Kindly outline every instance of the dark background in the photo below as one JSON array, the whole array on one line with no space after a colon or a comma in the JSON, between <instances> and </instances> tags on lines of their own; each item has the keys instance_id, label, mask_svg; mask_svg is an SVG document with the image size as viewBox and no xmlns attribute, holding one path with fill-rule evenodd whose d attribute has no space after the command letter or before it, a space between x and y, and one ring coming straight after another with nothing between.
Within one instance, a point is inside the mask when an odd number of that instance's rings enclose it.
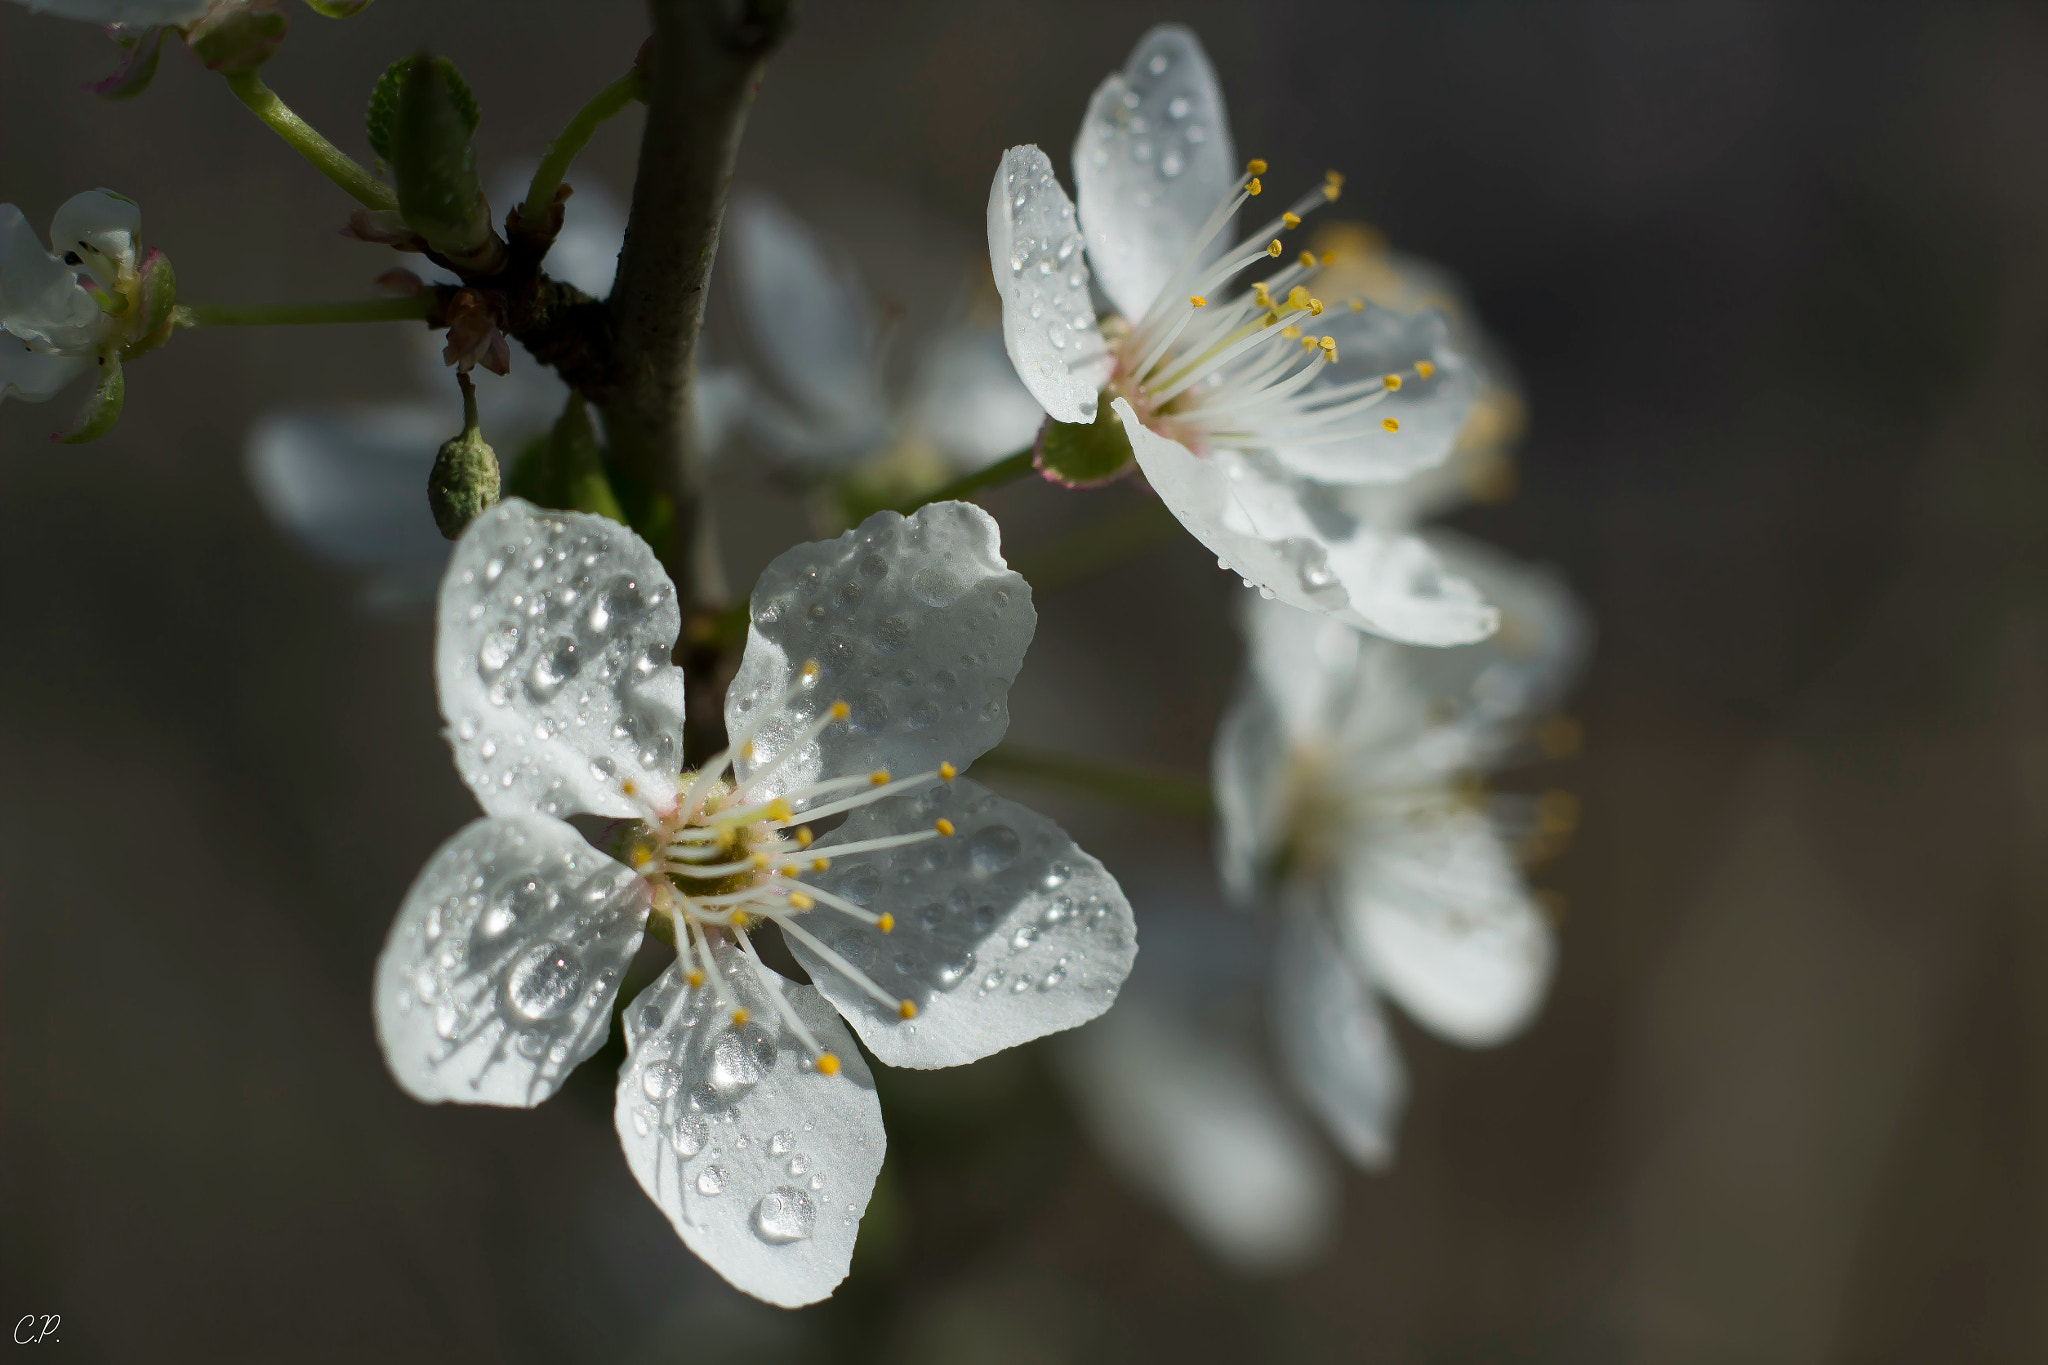
<instances>
[{"instance_id":1,"label":"dark background","mask_svg":"<svg viewBox=\"0 0 2048 1365\"><path fill-rule=\"evenodd\" d=\"M1469 1054L1400 1026L1416 1087L1394 1172L1348 1180L1342 1244L1320 1269L1279 1281L1230 1278L1087 1151L1034 1050L888 1087L891 1158L850 1284L826 1307L788 1315L739 1299L683 1250L617 1158L607 1076L585 1075L536 1114L418 1107L387 1079L372 1038L367 983L391 911L423 857L471 811L437 737L425 615L365 615L349 579L303 559L264 521L242 475L242 433L264 407L408 390L407 340L382 327L190 333L130 371L127 417L97 446L47 444L69 404L0 407L0 1317L61 1312L60 1352L101 1360L893 1360L1801 1361L2038 1360L2048 1353L2048 509L2042 456L2048 405L2048 12L2035 5L929 3L816 4L762 89L740 171L896 274L876 290L914 298L976 257L988 180L1003 146L1038 140L1062 166L1088 92L1154 20L1196 23L1221 72L1243 154L1269 157L1281 188L1344 167L1348 210L1461 274L1525 379L1534 417L1515 501L1458 518L1464 529L1565 569L1598 615L1602 644L1579 703L1590 747L1564 776L1588 810L1579 846L1546 877L1571 904L1555 997L1526 1038ZM350 205L177 50L143 99L106 106L78 88L113 62L95 30L0 7L0 192L40 225L68 194L102 183L135 196L195 302L359 297L390 257L336 235ZM1197 773L1236 664L1224 576L1185 542L1040 597L1041 636L1013 701L1018 738ZM645 27L636 3L387 0L345 24L300 11L269 82L351 152L375 74L423 41L458 59L481 97L485 161L529 156L632 55ZM1205 866L1204 831L1032 793L1113 867ZM740 475L725 488L736 582L804 532L794 510ZM1119 496L1021 488L988 499L1021 549ZM637 113L598 135L584 172L629 185Z\"/></svg>"}]
</instances>

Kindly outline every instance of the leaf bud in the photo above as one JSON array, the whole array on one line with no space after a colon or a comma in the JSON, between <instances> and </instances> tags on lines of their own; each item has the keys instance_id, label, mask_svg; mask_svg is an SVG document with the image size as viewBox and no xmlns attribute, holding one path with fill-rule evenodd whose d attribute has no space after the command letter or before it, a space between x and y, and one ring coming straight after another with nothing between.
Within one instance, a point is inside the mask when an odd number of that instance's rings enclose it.
<instances>
[{"instance_id":1,"label":"leaf bud","mask_svg":"<svg viewBox=\"0 0 2048 1365\"><path fill-rule=\"evenodd\" d=\"M472 135L479 119L476 103L461 75L450 61L423 54L403 63L393 103L385 90L393 72L388 70L372 98L368 128L373 146L389 160L403 220L436 252L463 271L489 274L501 266L506 248L493 229L491 210L479 185ZM388 118L379 126L380 101L388 106Z\"/></svg>"}]
</instances>

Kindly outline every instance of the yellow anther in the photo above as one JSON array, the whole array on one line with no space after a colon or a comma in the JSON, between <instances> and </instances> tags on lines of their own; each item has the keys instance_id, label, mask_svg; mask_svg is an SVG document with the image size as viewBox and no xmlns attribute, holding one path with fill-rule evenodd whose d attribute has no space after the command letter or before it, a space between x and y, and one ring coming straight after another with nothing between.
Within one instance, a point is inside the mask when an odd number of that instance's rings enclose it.
<instances>
[{"instance_id":1,"label":"yellow anther","mask_svg":"<svg viewBox=\"0 0 2048 1365\"><path fill-rule=\"evenodd\" d=\"M700 988L704 985L705 979L704 972L694 969L686 974L686 983L692 988Z\"/></svg>"},{"instance_id":2,"label":"yellow anther","mask_svg":"<svg viewBox=\"0 0 2048 1365\"><path fill-rule=\"evenodd\" d=\"M629 778L621 782L621 790L624 795L630 797L636 794L637 790L637 786L635 782Z\"/></svg>"},{"instance_id":3,"label":"yellow anther","mask_svg":"<svg viewBox=\"0 0 2048 1365\"><path fill-rule=\"evenodd\" d=\"M741 744L740 755L744 760L751 761L755 758L756 750L753 741L749 740Z\"/></svg>"},{"instance_id":4,"label":"yellow anther","mask_svg":"<svg viewBox=\"0 0 2048 1365\"><path fill-rule=\"evenodd\" d=\"M880 932L887 934L893 932L894 922L893 915L885 912L879 916L876 922L876 926Z\"/></svg>"},{"instance_id":5,"label":"yellow anther","mask_svg":"<svg viewBox=\"0 0 2048 1365\"><path fill-rule=\"evenodd\" d=\"M757 870L768 868L770 860L769 855L758 852L751 855L750 861Z\"/></svg>"},{"instance_id":6,"label":"yellow anther","mask_svg":"<svg viewBox=\"0 0 2048 1365\"><path fill-rule=\"evenodd\" d=\"M801 911L813 908L815 903L813 898L804 893L792 891L788 897L788 903L792 909Z\"/></svg>"},{"instance_id":7,"label":"yellow anther","mask_svg":"<svg viewBox=\"0 0 2048 1365\"><path fill-rule=\"evenodd\" d=\"M1435 367L1430 361L1419 361L1415 367L1418 377L1426 379L1433 375Z\"/></svg>"},{"instance_id":8,"label":"yellow anther","mask_svg":"<svg viewBox=\"0 0 2048 1365\"><path fill-rule=\"evenodd\" d=\"M1276 259L1283 254L1283 248L1281 242L1276 238L1271 241L1267 249L1267 254L1271 257Z\"/></svg>"},{"instance_id":9,"label":"yellow anther","mask_svg":"<svg viewBox=\"0 0 2048 1365\"><path fill-rule=\"evenodd\" d=\"M1268 171L1268 164L1264 159L1254 158L1247 161L1247 173L1254 176L1262 175Z\"/></svg>"},{"instance_id":10,"label":"yellow anther","mask_svg":"<svg viewBox=\"0 0 2048 1365\"><path fill-rule=\"evenodd\" d=\"M1403 381L1399 375L1390 373L1384 376L1383 383L1385 388L1390 391L1397 391L1402 387Z\"/></svg>"},{"instance_id":11,"label":"yellow anther","mask_svg":"<svg viewBox=\"0 0 2048 1365\"><path fill-rule=\"evenodd\" d=\"M958 770L949 762L942 761L937 769L940 780L951 781L956 777Z\"/></svg>"},{"instance_id":12,"label":"yellow anther","mask_svg":"<svg viewBox=\"0 0 2048 1365\"><path fill-rule=\"evenodd\" d=\"M1305 334L1300 339L1300 344L1304 350L1313 350L1318 348L1319 344L1318 338L1311 334Z\"/></svg>"},{"instance_id":13,"label":"yellow anther","mask_svg":"<svg viewBox=\"0 0 2048 1365\"><path fill-rule=\"evenodd\" d=\"M746 912L742 910L736 910L731 913L729 923L736 928L744 928L752 922L752 917Z\"/></svg>"},{"instance_id":14,"label":"yellow anther","mask_svg":"<svg viewBox=\"0 0 2048 1365\"><path fill-rule=\"evenodd\" d=\"M1246 193L1251 196L1256 196L1262 193L1262 185L1260 180L1255 176L1246 184Z\"/></svg>"},{"instance_id":15,"label":"yellow anther","mask_svg":"<svg viewBox=\"0 0 2048 1365\"><path fill-rule=\"evenodd\" d=\"M1260 326L1267 327L1271 327L1279 324L1279 317L1277 312L1270 311L1265 314Z\"/></svg>"},{"instance_id":16,"label":"yellow anther","mask_svg":"<svg viewBox=\"0 0 2048 1365\"><path fill-rule=\"evenodd\" d=\"M1308 306L1309 296L1305 287L1297 284L1289 291L1286 302L1290 308L1299 309Z\"/></svg>"},{"instance_id":17,"label":"yellow anther","mask_svg":"<svg viewBox=\"0 0 2048 1365\"><path fill-rule=\"evenodd\" d=\"M1381 425L1386 432L1393 433L1399 431L1399 423L1397 419L1389 417L1382 420Z\"/></svg>"},{"instance_id":18,"label":"yellow anther","mask_svg":"<svg viewBox=\"0 0 2048 1365\"><path fill-rule=\"evenodd\" d=\"M632 865L636 868L643 868L653 861L653 854L651 849L645 845L633 845L630 856Z\"/></svg>"},{"instance_id":19,"label":"yellow anther","mask_svg":"<svg viewBox=\"0 0 2048 1365\"><path fill-rule=\"evenodd\" d=\"M820 664L814 659L810 659L803 664L800 670L800 676L807 681L814 678L820 673Z\"/></svg>"},{"instance_id":20,"label":"yellow anther","mask_svg":"<svg viewBox=\"0 0 2048 1365\"><path fill-rule=\"evenodd\" d=\"M814 1064L817 1071L826 1076L836 1075L840 1068L840 1063L837 1057L828 1051L818 1056Z\"/></svg>"},{"instance_id":21,"label":"yellow anther","mask_svg":"<svg viewBox=\"0 0 2048 1365\"><path fill-rule=\"evenodd\" d=\"M934 824L934 828L942 837L951 837L955 832L955 826L950 820L944 817L939 817Z\"/></svg>"},{"instance_id":22,"label":"yellow anther","mask_svg":"<svg viewBox=\"0 0 2048 1365\"><path fill-rule=\"evenodd\" d=\"M793 812L787 801L781 798L777 798L768 805L765 813L768 819L780 821L793 818Z\"/></svg>"},{"instance_id":23,"label":"yellow anther","mask_svg":"<svg viewBox=\"0 0 2048 1365\"><path fill-rule=\"evenodd\" d=\"M793 863L787 863L776 869L777 875L793 877L797 875L799 870L797 864Z\"/></svg>"},{"instance_id":24,"label":"yellow anther","mask_svg":"<svg viewBox=\"0 0 2048 1365\"><path fill-rule=\"evenodd\" d=\"M1308 307L1312 316L1320 316L1324 310L1324 304L1318 299L1311 297L1308 301Z\"/></svg>"},{"instance_id":25,"label":"yellow anther","mask_svg":"<svg viewBox=\"0 0 2048 1365\"><path fill-rule=\"evenodd\" d=\"M813 835L807 826L796 828L795 836L800 847L807 849L813 840Z\"/></svg>"},{"instance_id":26,"label":"yellow anther","mask_svg":"<svg viewBox=\"0 0 2048 1365\"><path fill-rule=\"evenodd\" d=\"M1284 229L1290 230L1299 226L1302 220L1299 216L1291 211L1283 213L1282 220Z\"/></svg>"},{"instance_id":27,"label":"yellow anther","mask_svg":"<svg viewBox=\"0 0 2048 1365\"><path fill-rule=\"evenodd\" d=\"M1319 341L1319 346L1326 360L1332 364L1336 363L1338 358L1335 337L1326 335Z\"/></svg>"},{"instance_id":28,"label":"yellow anther","mask_svg":"<svg viewBox=\"0 0 2048 1365\"><path fill-rule=\"evenodd\" d=\"M1335 170L1326 170L1325 177L1326 184L1341 186L1345 181L1345 177L1342 173Z\"/></svg>"},{"instance_id":29,"label":"yellow anther","mask_svg":"<svg viewBox=\"0 0 2048 1365\"><path fill-rule=\"evenodd\" d=\"M743 1026L751 1016L749 1010L743 1007L733 1009L731 1016L731 1022L734 1027Z\"/></svg>"},{"instance_id":30,"label":"yellow anther","mask_svg":"<svg viewBox=\"0 0 2048 1365\"><path fill-rule=\"evenodd\" d=\"M1289 325L1281 330L1281 336L1291 339L1302 337L1302 333L1300 327L1293 325Z\"/></svg>"},{"instance_id":31,"label":"yellow anther","mask_svg":"<svg viewBox=\"0 0 2048 1365\"><path fill-rule=\"evenodd\" d=\"M1206 306L1206 297L1191 295L1188 300L1193 308L1201 308Z\"/></svg>"},{"instance_id":32,"label":"yellow anther","mask_svg":"<svg viewBox=\"0 0 2048 1365\"><path fill-rule=\"evenodd\" d=\"M1358 298L1353 298L1347 301L1352 312L1359 312L1363 310L1364 306L1364 301Z\"/></svg>"},{"instance_id":33,"label":"yellow anther","mask_svg":"<svg viewBox=\"0 0 2048 1365\"><path fill-rule=\"evenodd\" d=\"M1341 191L1339 186L1326 183L1321 190L1326 202L1334 202L1340 197Z\"/></svg>"},{"instance_id":34,"label":"yellow anther","mask_svg":"<svg viewBox=\"0 0 2048 1365\"><path fill-rule=\"evenodd\" d=\"M1298 255L1298 263L1303 269L1313 268L1318 264L1316 256L1311 252L1305 250Z\"/></svg>"},{"instance_id":35,"label":"yellow anther","mask_svg":"<svg viewBox=\"0 0 2048 1365\"><path fill-rule=\"evenodd\" d=\"M891 774L886 770L876 770L869 775L869 780L872 785L878 787L886 785L891 781Z\"/></svg>"},{"instance_id":36,"label":"yellow anther","mask_svg":"<svg viewBox=\"0 0 2048 1365\"><path fill-rule=\"evenodd\" d=\"M850 714L850 705L843 700L833 701L829 709L830 719L837 721L842 721L848 718Z\"/></svg>"},{"instance_id":37,"label":"yellow anther","mask_svg":"<svg viewBox=\"0 0 2048 1365\"><path fill-rule=\"evenodd\" d=\"M1334 264L1336 257L1335 251L1325 251L1319 258L1319 263L1326 267Z\"/></svg>"},{"instance_id":38,"label":"yellow anther","mask_svg":"<svg viewBox=\"0 0 2048 1365\"><path fill-rule=\"evenodd\" d=\"M916 1017L919 1009L913 1001L906 999L899 1002L899 1016L903 1019L908 1020Z\"/></svg>"},{"instance_id":39,"label":"yellow anther","mask_svg":"<svg viewBox=\"0 0 2048 1365\"><path fill-rule=\"evenodd\" d=\"M1250 287L1256 302L1262 307L1271 308L1270 297L1267 286L1264 281L1254 281Z\"/></svg>"},{"instance_id":40,"label":"yellow anther","mask_svg":"<svg viewBox=\"0 0 2048 1365\"><path fill-rule=\"evenodd\" d=\"M828 857L820 857L813 860L811 867L814 872L823 872L829 869L831 861Z\"/></svg>"}]
</instances>

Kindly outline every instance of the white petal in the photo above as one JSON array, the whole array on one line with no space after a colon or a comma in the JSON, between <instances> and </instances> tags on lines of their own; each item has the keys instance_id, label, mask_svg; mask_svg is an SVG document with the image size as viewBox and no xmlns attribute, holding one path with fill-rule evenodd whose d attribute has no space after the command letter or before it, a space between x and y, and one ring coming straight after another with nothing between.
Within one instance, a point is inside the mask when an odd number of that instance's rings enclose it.
<instances>
[{"instance_id":1,"label":"white petal","mask_svg":"<svg viewBox=\"0 0 2048 1365\"><path fill-rule=\"evenodd\" d=\"M706 365L700 368L693 391L694 438L704 460L715 460L722 452L751 398L751 386L744 372L735 367Z\"/></svg>"},{"instance_id":2,"label":"white petal","mask_svg":"<svg viewBox=\"0 0 2048 1365\"><path fill-rule=\"evenodd\" d=\"M754 586L748 645L724 704L728 730L736 734L756 720L758 708L777 706L808 659L819 662L820 678L785 710L768 714L755 731L753 759L738 764L743 778L782 753L796 730L834 700L847 700L852 712L748 793L769 796L818 779L884 769L902 777L950 762L962 769L1001 740L1008 723L1007 694L1036 626L1029 586L1001 558L999 529L993 518L972 503L944 502L927 505L909 518L883 511L834 540L798 545L772 561Z\"/></svg>"},{"instance_id":3,"label":"white petal","mask_svg":"<svg viewBox=\"0 0 2048 1365\"><path fill-rule=\"evenodd\" d=\"M376 967L374 1009L380 1042L394 1078L417 1099L531 1107L553 1095L569 1072L603 1045L620 979L640 943L648 905L645 883L560 821L530 815L517 819L482 819L466 827L432 856L409 890L394 921Z\"/></svg>"},{"instance_id":4,"label":"white petal","mask_svg":"<svg viewBox=\"0 0 2048 1365\"><path fill-rule=\"evenodd\" d=\"M1254 682L1275 707L1287 741L1301 743L1328 736L1354 698L1361 655L1369 639L1350 625L1248 592L1239 602L1239 619L1246 638L1246 660Z\"/></svg>"},{"instance_id":5,"label":"white petal","mask_svg":"<svg viewBox=\"0 0 2048 1365\"><path fill-rule=\"evenodd\" d=\"M350 567L378 569L431 564L437 572L450 550L434 523L424 491L439 445L452 433L449 412L430 405L363 406L325 411L287 411L264 414L252 427L244 451L251 484L267 514L299 543L319 557Z\"/></svg>"},{"instance_id":6,"label":"white petal","mask_svg":"<svg viewBox=\"0 0 2048 1365\"><path fill-rule=\"evenodd\" d=\"M61 389L95 368L93 360L88 356L63 356L34 352L15 337L0 332L0 402L12 398L28 402L42 402L52 397Z\"/></svg>"},{"instance_id":7,"label":"white petal","mask_svg":"<svg viewBox=\"0 0 2048 1365\"><path fill-rule=\"evenodd\" d=\"M1129 999L1101 1020L1064 1041L1056 1056L1081 1119L1096 1145L1128 1181L1158 1199L1212 1253L1243 1272L1268 1273L1299 1267L1323 1250L1336 1230L1342 1190L1327 1160L1240 1049L1198 1035L1189 1022Z\"/></svg>"},{"instance_id":8,"label":"white petal","mask_svg":"<svg viewBox=\"0 0 2048 1365\"><path fill-rule=\"evenodd\" d=\"M1359 1166L1374 1171L1391 1165L1409 1086L1404 1064L1378 1003L1319 918L1299 905L1284 912L1275 951L1269 1009L1276 1049L1296 1090L1321 1119L1334 1142Z\"/></svg>"},{"instance_id":9,"label":"white petal","mask_svg":"<svg viewBox=\"0 0 2048 1365\"><path fill-rule=\"evenodd\" d=\"M1246 686L1219 723L1212 746L1213 789L1217 813L1218 867L1227 894L1240 904L1252 901L1266 872L1281 850L1291 812L1286 796L1290 751L1278 708L1261 688Z\"/></svg>"},{"instance_id":10,"label":"white petal","mask_svg":"<svg viewBox=\"0 0 2048 1365\"><path fill-rule=\"evenodd\" d=\"M1102 340L1089 294L1089 271L1073 205L1055 177L1048 157L1034 145L1006 150L993 180L988 206L988 237L993 278L1002 301L1004 344L1018 376L1046 412L1058 421L1087 424L1095 419L1099 392L1110 377L1113 361Z\"/></svg>"},{"instance_id":11,"label":"white petal","mask_svg":"<svg viewBox=\"0 0 2048 1365\"><path fill-rule=\"evenodd\" d=\"M50 253L16 206L0 203L0 328L38 350L61 353L90 352L103 328L103 315L91 295L77 283L75 270Z\"/></svg>"},{"instance_id":12,"label":"white petal","mask_svg":"<svg viewBox=\"0 0 2048 1365\"><path fill-rule=\"evenodd\" d=\"M1404 376L1400 387L1371 409L1368 432L1355 443L1314 444L1276 433L1271 449L1282 465L1306 477L1328 483L1389 483L1445 462L1471 412L1478 385L1471 367L1451 343L1447 319L1436 311L1408 317L1370 304L1358 313L1340 305L1327 310L1314 328L1335 339L1339 362L1323 366L1302 397L1312 398L1319 389L1351 384L1390 374ZM1418 361L1434 367L1427 379L1413 373ZM1379 423L1394 420L1398 429L1389 432Z\"/></svg>"},{"instance_id":13,"label":"white petal","mask_svg":"<svg viewBox=\"0 0 2048 1365\"><path fill-rule=\"evenodd\" d=\"M210 0L18 0L32 10L62 17L101 23L129 23L147 25L184 24L203 17Z\"/></svg>"},{"instance_id":14,"label":"white petal","mask_svg":"<svg viewBox=\"0 0 2048 1365\"><path fill-rule=\"evenodd\" d=\"M1398 825L1386 824L1360 832L1341 871L1342 932L1347 945L1377 984L1421 1024L1450 1041L1476 1047L1498 1044L1525 1028L1540 1006L1555 966L1554 934L1489 820L1477 812L1463 811Z\"/></svg>"},{"instance_id":15,"label":"white petal","mask_svg":"<svg viewBox=\"0 0 2048 1365\"><path fill-rule=\"evenodd\" d=\"M909 425L963 472L979 469L1033 444L1045 416L1036 398L1024 387L1006 353L1001 335L995 328L961 326L941 334L924 350L909 399Z\"/></svg>"},{"instance_id":16,"label":"white petal","mask_svg":"<svg viewBox=\"0 0 2048 1365\"><path fill-rule=\"evenodd\" d=\"M104 286L114 285L122 269L133 269L140 256L141 211L136 202L115 192L102 189L79 193L61 205L52 219L51 244L56 253L76 252L84 266Z\"/></svg>"},{"instance_id":17,"label":"white petal","mask_svg":"<svg viewBox=\"0 0 2048 1365\"><path fill-rule=\"evenodd\" d=\"M922 1068L961 1064L1097 1017L1112 1004L1136 957L1132 910L1113 877L1051 820L961 778L883 800L856 811L815 849L821 854L856 840L931 828L940 816L951 820L955 834L886 852L838 858L814 883L856 903L894 916L890 934L820 908L803 925L893 997L913 1001L919 1013L909 1021L859 988L799 940L791 938L791 950L876 1056L889 1065Z\"/></svg>"},{"instance_id":18,"label":"white petal","mask_svg":"<svg viewBox=\"0 0 2048 1365\"><path fill-rule=\"evenodd\" d=\"M1092 98L1074 148L1073 163L1080 218L1090 260L1103 291L1127 319L1139 319L1186 256L1197 231L1234 190L1240 172L1217 77L1194 33L1179 24L1164 24L1150 30L1135 47L1122 72L1107 77ZM1201 256L1205 261L1229 244L1226 231Z\"/></svg>"},{"instance_id":19,"label":"white petal","mask_svg":"<svg viewBox=\"0 0 2048 1365\"><path fill-rule=\"evenodd\" d=\"M1354 524L1339 539L1316 522L1305 499L1315 490L1291 482L1249 459L1225 451L1206 459L1144 426L1123 398L1114 401L1146 480L1184 526L1248 583L1271 591L1280 601L1398 639L1427 644L1462 643L1482 638L1494 628L1493 615L1468 585L1437 572L1434 559L1419 541L1391 542Z\"/></svg>"},{"instance_id":20,"label":"white petal","mask_svg":"<svg viewBox=\"0 0 2048 1365\"><path fill-rule=\"evenodd\" d=\"M838 434L846 441L872 446L886 435L886 410L881 388L873 313L857 274L847 265L833 260L811 228L770 198L755 193L739 198L730 211L726 236L736 306L764 373L817 426Z\"/></svg>"},{"instance_id":21,"label":"white petal","mask_svg":"<svg viewBox=\"0 0 2048 1365\"><path fill-rule=\"evenodd\" d=\"M623 1014L629 1050L616 1093L615 1124L631 1171L688 1247L737 1287L774 1304L792 1308L825 1298L847 1273L859 1223L884 1157L885 1135L871 1072L830 1007L809 987L787 982L780 988L790 1009L841 1064L837 1075L822 1075L739 953L724 944L714 950L729 992L752 1016L736 1028L709 983L692 991L673 963Z\"/></svg>"},{"instance_id":22,"label":"white petal","mask_svg":"<svg viewBox=\"0 0 2048 1365\"><path fill-rule=\"evenodd\" d=\"M517 498L504 500L473 522L455 548L439 594L436 669L441 707L458 770L488 812L509 815L527 812L634 816L672 804L682 758L683 674L669 659L681 625L675 589L649 547L635 533L599 515L541 510Z\"/></svg>"}]
</instances>

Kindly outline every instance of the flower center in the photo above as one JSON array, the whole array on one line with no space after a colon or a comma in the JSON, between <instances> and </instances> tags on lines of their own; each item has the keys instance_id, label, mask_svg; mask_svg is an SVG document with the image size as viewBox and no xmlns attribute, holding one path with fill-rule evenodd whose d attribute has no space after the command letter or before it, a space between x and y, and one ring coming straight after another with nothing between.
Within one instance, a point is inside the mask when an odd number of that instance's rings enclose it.
<instances>
[{"instance_id":1,"label":"flower center","mask_svg":"<svg viewBox=\"0 0 2048 1365\"><path fill-rule=\"evenodd\" d=\"M831 726L848 722L850 705L837 700L792 737L782 752L739 779L733 763L754 758L753 735L768 717L782 712L814 684L820 669L811 660L778 706L760 708L754 721L702 769L682 774L680 798L667 810L654 810L627 847L626 860L649 886L654 914L667 916L689 986L711 984L735 1025L745 1023L749 1011L737 1005L712 961L713 943L732 940L786 1024L809 1051L818 1070L833 1075L840 1061L822 1046L784 1000L781 976L762 961L748 931L768 921L906 1021L917 1016L916 1002L893 996L798 922L815 912L835 913L891 934L896 918L886 911L877 913L805 879L838 861L953 835L952 821L941 817L928 829L844 843L814 853L811 824L957 775L950 762L900 781L885 770L828 778L764 797L769 780Z\"/></svg>"}]
</instances>

